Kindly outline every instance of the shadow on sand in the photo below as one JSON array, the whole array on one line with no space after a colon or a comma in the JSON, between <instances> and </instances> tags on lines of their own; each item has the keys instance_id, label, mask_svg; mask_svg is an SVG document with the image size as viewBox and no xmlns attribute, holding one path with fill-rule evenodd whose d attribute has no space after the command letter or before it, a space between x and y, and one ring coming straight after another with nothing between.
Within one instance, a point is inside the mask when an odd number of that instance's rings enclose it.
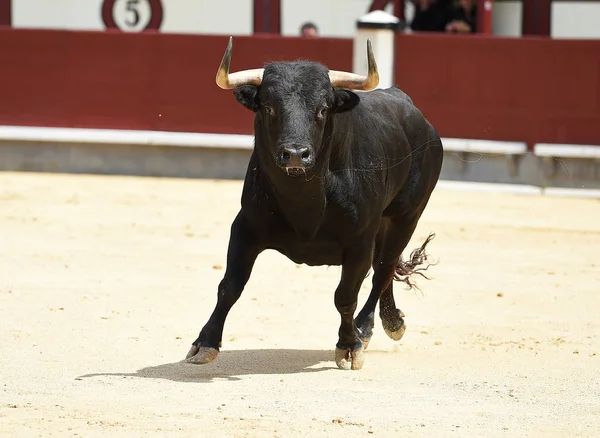
<instances>
[{"instance_id":1,"label":"shadow on sand","mask_svg":"<svg viewBox=\"0 0 600 438\"><path fill-rule=\"evenodd\" d=\"M241 380L235 376L252 375L289 374L319 372L336 368L334 360L334 351L326 350L265 349L263 350L244 350L222 351L213 363L202 365L189 364L182 361L143 368L134 373L97 373L87 374L77 377L77 379L106 376L132 377L154 379L164 379L179 382L210 382L214 380ZM327 362L322 366L314 367L322 362Z\"/></svg>"}]
</instances>

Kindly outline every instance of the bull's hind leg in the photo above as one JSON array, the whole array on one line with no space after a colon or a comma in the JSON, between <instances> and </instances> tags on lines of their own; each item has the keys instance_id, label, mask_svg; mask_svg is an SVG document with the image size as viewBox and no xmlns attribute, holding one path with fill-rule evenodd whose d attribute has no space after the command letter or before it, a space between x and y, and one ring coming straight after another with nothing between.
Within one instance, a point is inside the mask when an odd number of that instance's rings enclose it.
<instances>
[{"instance_id":1,"label":"bull's hind leg","mask_svg":"<svg viewBox=\"0 0 600 438\"><path fill-rule=\"evenodd\" d=\"M406 330L406 325L404 319L405 315L404 312L396 307L393 292L393 284L391 281L389 285L381 295L379 307L380 307L380 316L385 333L393 340L398 341L402 338Z\"/></svg>"},{"instance_id":2,"label":"bull's hind leg","mask_svg":"<svg viewBox=\"0 0 600 438\"><path fill-rule=\"evenodd\" d=\"M380 312L380 316L384 330L391 339L398 341L402 338L406 330L406 325L404 319L405 315L396 305L393 293L393 281L389 285L382 293L379 306ZM411 276L418 275L427 278L422 271L427 270L430 265L428 263L423 267L419 267L427 262L427 255L425 251L427 245L434 236L434 234L430 234L423 244L418 248L412 251L409 260L403 260L401 254L395 268L393 279L405 282L411 288L415 286L411 280Z\"/></svg>"},{"instance_id":3,"label":"bull's hind leg","mask_svg":"<svg viewBox=\"0 0 600 438\"><path fill-rule=\"evenodd\" d=\"M380 315L383 327L389 337L398 341L403 335L406 328L403 311L397 309L394 301L392 281L394 278L399 279L399 275L405 275L404 281L409 282L410 275L418 272L418 261L423 262L423 260L411 259L414 264L410 265L401 260L401 255L412 237L417 224L417 219L409 222L396 220L388 229L381 244L380 250L376 256L374 267L373 287L365 304L356 319L356 324L359 330L361 339L366 348L371 337L374 324L375 309L378 301L380 302ZM429 240L420 249L424 255L424 247Z\"/></svg>"},{"instance_id":4,"label":"bull's hind leg","mask_svg":"<svg viewBox=\"0 0 600 438\"><path fill-rule=\"evenodd\" d=\"M221 345L222 336L225 320L231 308L239 298L250 276L255 261L260 251L257 241L253 233L248 228L242 216L238 215L232 224L227 256L227 263L225 275L218 287L217 304L208 321L200 332L199 336L193 343L186 357L187 362L195 364L203 364L211 362L218 356Z\"/></svg>"},{"instance_id":5,"label":"bull's hind leg","mask_svg":"<svg viewBox=\"0 0 600 438\"><path fill-rule=\"evenodd\" d=\"M377 262L374 266L374 272L371 291L365 304L355 319L355 323L359 331L359 336L363 344L363 348L366 350L373 334L375 309L378 301L383 290L385 290L391 282L395 272L395 263L389 263L384 266L382 263Z\"/></svg>"}]
</instances>

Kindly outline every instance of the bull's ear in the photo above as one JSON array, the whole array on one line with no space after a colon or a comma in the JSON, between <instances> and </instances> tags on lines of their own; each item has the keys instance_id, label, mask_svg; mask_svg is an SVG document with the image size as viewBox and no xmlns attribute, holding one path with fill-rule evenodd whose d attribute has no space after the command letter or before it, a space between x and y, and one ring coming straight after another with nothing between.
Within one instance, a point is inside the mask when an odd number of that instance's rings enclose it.
<instances>
[{"instance_id":1,"label":"bull's ear","mask_svg":"<svg viewBox=\"0 0 600 438\"><path fill-rule=\"evenodd\" d=\"M245 107L250 110L254 112L258 111L258 88L253 85L244 85L234 89L234 96L237 101Z\"/></svg>"},{"instance_id":2,"label":"bull's ear","mask_svg":"<svg viewBox=\"0 0 600 438\"><path fill-rule=\"evenodd\" d=\"M350 110L356 106L360 101L359 96L353 92L349 90L343 89L336 89L335 92L335 103L334 101L335 112L339 113L344 112Z\"/></svg>"}]
</instances>

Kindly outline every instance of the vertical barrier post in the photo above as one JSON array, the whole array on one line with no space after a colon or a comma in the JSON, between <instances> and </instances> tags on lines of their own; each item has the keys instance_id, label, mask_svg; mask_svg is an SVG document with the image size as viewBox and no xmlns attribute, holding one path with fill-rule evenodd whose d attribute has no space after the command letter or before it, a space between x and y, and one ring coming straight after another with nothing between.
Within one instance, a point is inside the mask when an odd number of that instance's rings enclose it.
<instances>
[{"instance_id":1,"label":"vertical barrier post","mask_svg":"<svg viewBox=\"0 0 600 438\"><path fill-rule=\"evenodd\" d=\"M10 27L12 24L12 0L0 0L0 26L6 26Z\"/></svg>"},{"instance_id":2,"label":"vertical barrier post","mask_svg":"<svg viewBox=\"0 0 600 438\"><path fill-rule=\"evenodd\" d=\"M492 24L493 4L493 0L478 0L477 7L478 11L477 24L478 33L489 35L493 34Z\"/></svg>"},{"instance_id":3,"label":"vertical barrier post","mask_svg":"<svg viewBox=\"0 0 600 438\"><path fill-rule=\"evenodd\" d=\"M368 71L367 52L367 39L371 40L372 48L378 67L380 79L379 84L377 88L387 88L393 86L394 70L394 50L395 32L401 22L398 18L382 10L375 10L361 17L357 21L357 29L354 40L353 59L353 71L358 74L366 75Z\"/></svg>"}]
</instances>

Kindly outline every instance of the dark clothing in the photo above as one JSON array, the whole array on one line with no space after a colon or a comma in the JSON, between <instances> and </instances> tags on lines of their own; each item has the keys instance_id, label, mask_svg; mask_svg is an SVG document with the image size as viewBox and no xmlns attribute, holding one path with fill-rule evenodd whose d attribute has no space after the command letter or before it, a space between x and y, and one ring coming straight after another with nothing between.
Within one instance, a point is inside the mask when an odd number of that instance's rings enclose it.
<instances>
[{"instance_id":1,"label":"dark clothing","mask_svg":"<svg viewBox=\"0 0 600 438\"><path fill-rule=\"evenodd\" d=\"M449 16L449 10L445 1L438 1L425 10L421 10L420 6L415 5L415 13L414 18L411 23L411 30L417 31L444 32Z\"/></svg>"},{"instance_id":2,"label":"dark clothing","mask_svg":"<svg viewBox=\"0 0 600 438\"><path fill-rule=\"evenodd\" d=\"M463 21L468 24L471 28L471 33L475 33L477 24L477 8L475 5L468 14L462 7L458 6L453 8L450 13L448 22L455 21Z\"/></svg>"}]
</instances>

